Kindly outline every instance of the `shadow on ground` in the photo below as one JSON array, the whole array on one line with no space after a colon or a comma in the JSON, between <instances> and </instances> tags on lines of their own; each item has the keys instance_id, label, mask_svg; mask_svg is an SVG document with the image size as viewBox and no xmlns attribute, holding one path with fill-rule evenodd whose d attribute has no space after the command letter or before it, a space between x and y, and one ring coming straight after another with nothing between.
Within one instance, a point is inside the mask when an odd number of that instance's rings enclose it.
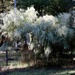
<instances>
[{"instance_id":1,"label":"shadow on ground","mask_svg":"<svg viewBox=\"0 0 75 75\"><path fill-rule=\"evenodd\" d=\"M18 68L20 69L17 68L8 70L1 72L0 71L0 75L15 75L13 73L15 73L16 72L21 74L22 73L26 73L21 75L36 75L35 73L36 71L38 74L37 75L40 75L43 73L43 75L53 75L53 74L58 75L64 75L62 74L60 74L58 73L66 72L66 73L70 71L75 70L75 67L69 68L65 67L67 68L59 67L51 67L53 66L49 67L48 66L46 67L36 66L35 64L35 66L24 68ZM69 74L70 75L75 75L75 73L70 73L72 74ZM65 75L68 75L68 74L64 74ZM38 72L39 72L41 73L39 74ZM31 73L33 74L28 74ZM19 74L15 74L16 75L17 75ZM42 72L43 70L44 72ZM46 73L47 73L48 74L46 74Z\"/></svg>"}]
</instances>

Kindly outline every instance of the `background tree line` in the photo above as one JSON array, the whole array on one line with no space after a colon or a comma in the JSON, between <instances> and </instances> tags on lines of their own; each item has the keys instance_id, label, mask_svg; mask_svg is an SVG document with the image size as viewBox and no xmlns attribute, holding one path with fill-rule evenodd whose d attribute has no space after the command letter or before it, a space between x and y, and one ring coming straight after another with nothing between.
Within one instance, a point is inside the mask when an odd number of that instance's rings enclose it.
<instances>
[{"instance_id":1,"label":"background tree line","mask_svg":"<svg viewBox=\"0 0 75 75\"><path fill-rule=\"evenodd\" d=\"M72 6L73 5L72 0L17 0L17 6L18 8L22 8L26 9L26 8L31 6L32 4L36 10L37 11L39 12L39 15L43 15L48 14L56 15L63 12L68 12L69 10Z\"/></svg>"}]
</instances>

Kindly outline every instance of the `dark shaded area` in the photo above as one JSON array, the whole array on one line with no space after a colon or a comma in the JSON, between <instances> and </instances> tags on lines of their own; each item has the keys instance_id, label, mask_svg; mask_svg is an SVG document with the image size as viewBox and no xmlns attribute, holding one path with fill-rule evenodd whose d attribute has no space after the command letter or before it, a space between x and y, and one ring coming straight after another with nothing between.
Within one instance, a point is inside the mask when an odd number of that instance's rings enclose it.
<instances>
[{"instance_id":1,"label":"dark shaded area","mask_svg":"<svg viewBox=\"0 0 75 75\"><path fill-rule=\"evenodd\" d=\"M75 66L71 68L65 68L59 67L61 68L57 67L49 66L51 67L47 66L43 67L45 66L41 67L43 66L38 67L40 66L37 67L35 64L35 66L24 68L18 68L20 69L15 68L15 69L8 70L1 72L0 71L0 75L5 75L12 74L14 72L23 72L21 73L26 72L31 72L32 73L36 71L37 69L39 71L43 69L46 71L51 70L61 71L62 69L62 71L65 70L63 71L68 70L74 70L75 68ZM75 75L74 73L70 75Z\"/></svg>"},{"instance_id":2,"label":"dark shaded area","mask_svg":"<svg viewBox=\"0 0 75 75\"><path fill-rule=\"evenodd\" d=\"M75 3L73 2L71 1L73 0L17 0L17 7L20 8L27 9L25 8L29 7L33 5L35 9L39 12L39 16L41 16L47 14L57 15L57 14L65 12L69 12L70 8L72 8L73 7Z\"/></svg>"},{"instance_id":3,"label":"dark shaded area","mask_svg":"<svg viewBox=\"0 0 75 75\"><path fill-rule=\"evenodd\" d=\"M3 40L5 40L5 36L2 35L0 41L0 48L2 46L5 41Z\"/></svg>"},{"instance_id":4,"label":"dark shaded area","mask_svg":"<svg viewBox=\"0 0 75 75\"><path fill-rule=\"evenodd\" d=\"M70 75L75 75L75 73L74 73Z\"/></svg>"}]
</instances>

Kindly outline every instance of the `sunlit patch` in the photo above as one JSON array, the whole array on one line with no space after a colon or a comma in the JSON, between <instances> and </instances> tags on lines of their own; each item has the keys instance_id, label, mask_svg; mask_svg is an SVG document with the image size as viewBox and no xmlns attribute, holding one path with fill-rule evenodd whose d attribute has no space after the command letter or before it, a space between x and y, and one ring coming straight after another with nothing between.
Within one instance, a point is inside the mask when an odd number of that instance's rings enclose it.
<instances>
[{"instance_id":1,"label":"sunlit patch","mask_svg":"<svg viewBox=\"0 0 75 75\"><path fill-rule=\"evenodd\" d=\"M1 70L2 71L11 70L16 68L18 69L21 68L19 69L23 68L26 68L30 66L33 66L34 62L29 63L31 64L26 63L16 62L12 62L10 63L8 64L10 65L2 67Z\"/></svg>"}]
</instances>

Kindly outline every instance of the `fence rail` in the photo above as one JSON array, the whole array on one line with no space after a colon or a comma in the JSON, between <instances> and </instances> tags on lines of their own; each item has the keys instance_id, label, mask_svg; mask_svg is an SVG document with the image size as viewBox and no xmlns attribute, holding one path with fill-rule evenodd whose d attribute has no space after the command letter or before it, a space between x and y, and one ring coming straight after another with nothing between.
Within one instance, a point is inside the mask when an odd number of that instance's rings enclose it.
<instances>
[{"instance_id":1,"label":"fence rail","mask_svg":"<svg viewBox=\"0 0 75 75\"><path fill-rule=\"evenodd\" d=\"M16 60L14 61L18 60L19 56L20 58L20 53L19 52L6 50L7 51L0 51L0 61L4 61L6 64L7 67L9 62L9 61L13 61Z\"/></svg>"}]
</instances>

